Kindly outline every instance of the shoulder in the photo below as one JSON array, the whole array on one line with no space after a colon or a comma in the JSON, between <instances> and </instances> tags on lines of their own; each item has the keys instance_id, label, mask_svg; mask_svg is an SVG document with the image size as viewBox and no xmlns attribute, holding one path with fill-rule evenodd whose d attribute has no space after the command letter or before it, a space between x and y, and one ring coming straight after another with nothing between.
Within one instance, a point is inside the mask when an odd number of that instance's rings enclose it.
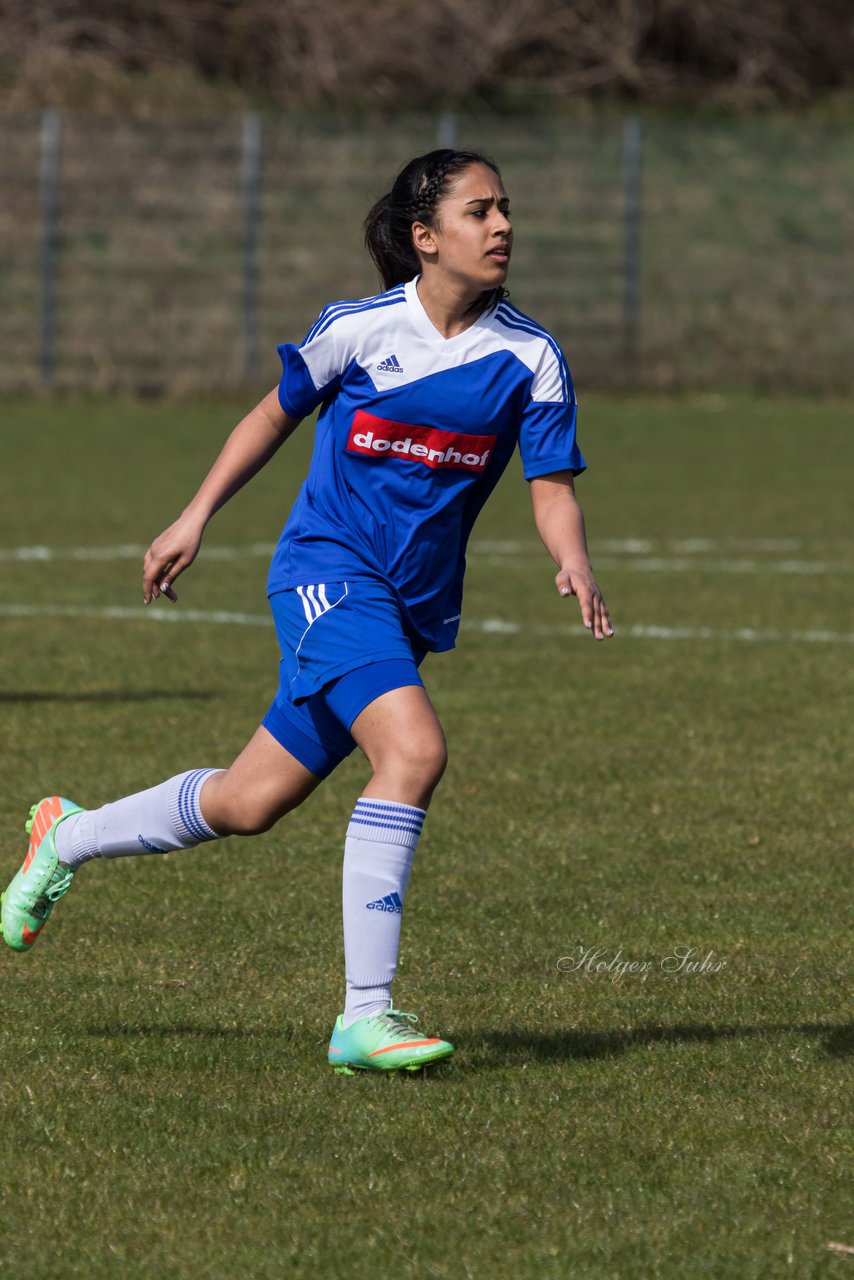
<instances>
[{"instance_id":1,"label":"shoulder","mask_svg":"<svg viewBox=\"0 0 854 1280\"><path fill-rule=\"evenodd\" d=\"M532 399L571 402L574 393L566 359L559 343L548 330L505 299L491 313L490 320L494 331L499 335L506 348L515 354L534 374Z\"/></svg>"},{"instance_id":2,"label":"shoulder","mask_svg":"<svg viewBox=\"0 0 854 1280\"><path fill-rule=\"evenodd\" d=\"M382 293L363 298L336 301L325 306L303 341L303 346L334 330L337 336L338 332L349 330L353 325L362 326L371 319L372 314L385 317L386 309L405 304L404 286L400 285Z\"/></svg>"},{"instance_id":3,"label":"shoulder","mask_svg":"<svg viewBox=\"0 0 854 1280\"><path fill-rule=\"evenodd\" d=\"M495 326L504 336L507 343L537 351L549 350L557 357L563 359L563 354L557 341L549 331L504 298L490 315Z\"/></svg>"}]
</instances>

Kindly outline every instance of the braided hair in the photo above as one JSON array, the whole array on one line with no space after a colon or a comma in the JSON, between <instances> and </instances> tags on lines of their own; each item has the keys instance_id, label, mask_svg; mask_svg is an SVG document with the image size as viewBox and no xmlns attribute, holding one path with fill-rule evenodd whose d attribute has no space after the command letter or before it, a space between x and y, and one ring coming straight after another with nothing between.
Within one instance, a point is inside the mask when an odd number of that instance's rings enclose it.
<instances>
[{"instance_id":1,"label":"braided hair","mask_svg":"<svg viewBox=\"0 0 854 1280\"><path fill-rule=\"evenodd\" d=\"M435 225L437 205L446 193L449 181L473 164L484 164L500 177L497 165L483 154L473 151L444 148L433 151L412 160L402 169L389 192L378 200L367 215L364 225L365 244L380 273L386 290L411 279L421 271L421 263L412 241L411 225L418 220L429 226ZM477 316L492 309L508 294L502 286L481 293L471 309Z\"/></svg>"}]
</instances>

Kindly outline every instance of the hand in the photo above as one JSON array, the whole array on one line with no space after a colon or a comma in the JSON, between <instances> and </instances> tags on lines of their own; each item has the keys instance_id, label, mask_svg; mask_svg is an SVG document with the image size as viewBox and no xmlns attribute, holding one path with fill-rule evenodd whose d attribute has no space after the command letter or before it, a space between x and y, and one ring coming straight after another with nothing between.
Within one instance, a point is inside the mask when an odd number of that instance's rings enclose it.
<instances>
[{"instance_id":1,"label":"hand","mask_svg":"<svg viewBox=\"0 0 854 1280\"><path fill-rule=\"evenodd\" d=\"M173 587L174 581L194 560L200 547L205 524L185 514L153 541L144 558L143 581L143 598L146 605L163 594L174 603L178 600Z\"/></svg>"},{"instance_id":2,"label":"hand","mask_svg":"<svg viewBox=\"0 0 854 1280\"><path fill-rule=\"evenodd\" d=\"M603 597L589 566L562 568L555 578L556 585L560 595L566 597L575 595L578 600L584 625L593 632L594 637L598 640L613 637L614 631Z\"/></svg>"}]
</instances>

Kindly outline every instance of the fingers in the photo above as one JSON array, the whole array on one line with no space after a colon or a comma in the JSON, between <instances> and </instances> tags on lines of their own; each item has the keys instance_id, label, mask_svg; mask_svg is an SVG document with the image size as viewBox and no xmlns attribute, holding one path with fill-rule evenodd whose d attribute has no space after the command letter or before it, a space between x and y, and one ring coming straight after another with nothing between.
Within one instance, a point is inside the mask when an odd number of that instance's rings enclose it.
<instances>
[{"instance_id":1,"label":"fingers","mask_svg":"<svg viewBox=\"0 0 854 1280\"><path fill-rule=\"evenodd\" d=\"M563 570L556 576L556 584L561 595L565 597L573 595L577 597L584 626L591 631L595 639L600 640L613 637L614 631L608 611L598 586L593 578L573 578L568 571Z\"/></svg>"},{"instance_id":2,"label":"fingers","mask_svg":"<svg viewBox=\"0 0 854 1280\"><path fill-rule=\"evenodd\" d=\"M598 640L612 637L614 632L608 611L600 592L597 589L592 602L592 628L594 636Z\"/></svg>"},{"instance_id":3,"label":"fingers","mask_svg":"<svg viewBox=\"0 0 854 1280\"><path fill-rule=\"evenodd\" d=\"M612 637L614 633L609 614L598 587L595 583L591 591L583 590L578 592L583 621L585 626L592 631L593 636L597 641Z\"/></svg>"},{"instance_id":4,"label":"fingers","mask_svg":"<svg viewBox=\"0 0 854 1280\"><path fill-rule=\"evenodd\" d=\"M193 562L199 550L204 529L204 522L195 517L191 518L185 515L156 538L145 555L143 570L143 598L146 605L163 595L173 602L178 601L174 589L174 582Z\"/></svg>"},{"instance_id":5,"label":"fingers","mask_svg":"<svg viewBox=\"0 0 854 1280\"><path fill-rule=\"evenodd\" d=\"M180 554L174 558L166 554L155 552L155 543L145 556L143 578L143 598L146 605L163 594L172 602L177 602L177 595L173 588L174 581L187 566L187 561Z\"/></svg>"},{"instance_id":6,"label":"fingers","mask_svg":"<svg viewBox=\"0 0 854 1280\"><path fill-rule=\"evenodd\" d=\"M144 572L143 579L143 600L146 605L164 595L173 602L177 602L177 596L172 586L173 579L178 575L174 566L169 564L161 569L159 566Z\"/></svg>"}]
</instances>

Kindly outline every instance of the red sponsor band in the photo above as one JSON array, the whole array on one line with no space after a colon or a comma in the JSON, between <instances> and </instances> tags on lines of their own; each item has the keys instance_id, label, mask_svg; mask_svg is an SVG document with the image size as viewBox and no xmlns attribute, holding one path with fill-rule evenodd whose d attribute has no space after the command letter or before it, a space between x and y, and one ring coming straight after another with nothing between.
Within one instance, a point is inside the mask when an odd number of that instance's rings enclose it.
<instances>
[{"instance_id":1,"label":"red sponsor band","mask_svg":"<svg viewBox=\"0 0 854 1280\"><path fill-rule=\"evenodd\" d=\"M358 410L354 416L347 444L347 451L373 457L392 456L415 460L431 468L453 468L481 472L486 468L495 444L496 435L472 435L392 421Z\"/></svg>"}]
</instances>

